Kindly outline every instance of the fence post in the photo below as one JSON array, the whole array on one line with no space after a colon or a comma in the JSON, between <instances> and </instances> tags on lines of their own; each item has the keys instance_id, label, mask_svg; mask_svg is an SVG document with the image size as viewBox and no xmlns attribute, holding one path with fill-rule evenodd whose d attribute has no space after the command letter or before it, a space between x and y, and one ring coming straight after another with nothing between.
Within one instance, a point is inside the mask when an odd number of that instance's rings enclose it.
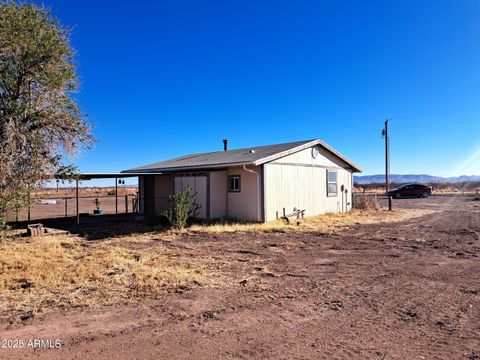
<instances>
[{"instance_id":1,"label":"fence post","mask_svg":"<svg viewBox=\"0 0 480 360\"><path fill-rule=\"evenodd\" d=\"M65 218L68 217L68 198L66 197L64 198L65 202Z\"/></svg>"},{"instance_id":2,"label":"fence post","mask_svg":"<svg viewBox=\"0 0 480 360\"><path fill-rule=\"evenodd\" d=\"M77 177L76 182L76 228L79 229L80 225L79 205L79 181Z\"/></svg>"},{"instance_id":3,"label":"fence post","mask_svg":"<svg viewBox=\"0 0 480 360\"><path fill-rule=\"evenodd\" d=\"M119 178L115 177L115 214L118 214L118 179Z\"/></svg>"},{"instance_id":4,"label":"fence post","mask_svg":"<svg viewBox=\"0 0 480 360\"><path fill-rule=\"evenodd\" d=\"M31 220L31 200L30 193L28 193L28 216L27 214L28 218L28 222L32 221Z\"/></svg>"},{"instance_id":5,"label":"fence post","mask_svg":"<svg viewBox=\"0 0 480 360\"><path fill-rule=\"evenodd\" d=\"M389 211L392 211L392 196L388 196L388 201Z\"/></svg>"},{"instance_id":6,"label":"fence post","mask_svg":"<svg viewBox=\"0 0 480 360\"><path fill-rule=\"evenodd\" d=\"M125 211L127 217L128 215L128 195L125 195Z\"/></svg>"}]
</instances>

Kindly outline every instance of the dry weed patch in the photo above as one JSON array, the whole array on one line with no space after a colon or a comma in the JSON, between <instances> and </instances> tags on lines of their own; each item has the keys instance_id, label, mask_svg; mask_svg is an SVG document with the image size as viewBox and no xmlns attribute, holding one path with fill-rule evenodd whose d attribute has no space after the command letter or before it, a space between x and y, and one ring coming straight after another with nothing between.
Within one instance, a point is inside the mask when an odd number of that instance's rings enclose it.
<instances>
[{"instance_id":1,"label":"dry weed patch","mask_svg":"<svg viewBox=\"0 0 480 360\"><path fill-rule=\"evenodd\" d=\"M435 211L429 210L412 210L398 209L391 212L383 210L361 211L357 210L353 210L347 213L334 213L311 217L306 217L297 225L293 223L287 226L284 221L280 220L264 223L223 223L210 225L195 225L186 230L187 232L200 233L220 233L243 232L277 232L300 231L308 232L315 231L332 231L340 227L346 227L361 224L369 224L383 222L397 222L433 213Z\"/></svg>"},{"instance_id":2,"label":"dry weed patch","mask_svg":"<svg viewBox=\"0 0 480 360\"><path fill-rule=\"evenodd\" d=\"M144 297L155 297L165 292L180 291L201 285L213 284L209 266L212 259L171 256L169 249L156 245L155 249L150 246L145 246L145 241L140 239L138 247L131 249L124 245L126 238L98 242L63 236L26 239L22 238L0 240L0 314L21 314L27 312L35 313L50 307L67 308L82 306L99 306L124 301L131 301Z\"/></svg>"}]
</instances>

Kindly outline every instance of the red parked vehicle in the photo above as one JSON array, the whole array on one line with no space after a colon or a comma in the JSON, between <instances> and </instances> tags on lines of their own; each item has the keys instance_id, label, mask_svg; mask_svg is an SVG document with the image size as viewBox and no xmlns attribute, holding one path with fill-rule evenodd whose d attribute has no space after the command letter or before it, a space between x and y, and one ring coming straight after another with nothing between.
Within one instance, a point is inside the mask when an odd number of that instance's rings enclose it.
<instances>
[{"instance_id":1,"label":"red parked vehicle","mask_svg":"<svg viewBox=\"0 0 480 360\"><path fill-rule=\"evenodd\" d=\"M404 197L411 197L428 198L432 193L432 188L428 186L423 184L419 184L415 183L416 184L406 184L394 189L388 191L388 195L389 195L397 199Z\"/></svg>"}]
</instances>

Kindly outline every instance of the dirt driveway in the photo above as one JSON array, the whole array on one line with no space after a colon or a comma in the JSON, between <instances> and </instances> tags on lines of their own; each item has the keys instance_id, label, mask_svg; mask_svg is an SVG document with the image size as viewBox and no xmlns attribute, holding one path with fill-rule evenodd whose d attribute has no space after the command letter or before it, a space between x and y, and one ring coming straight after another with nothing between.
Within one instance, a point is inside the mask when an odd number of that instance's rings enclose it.
<instances>
[{"instance_id":1,"label":"dirt driveway","mask_svg":"<svg viewBox=\"0 0 480 360\"><path fill-rule=\"evenodd\" d=\"M82 308L48 313L18 324L1 323L2 339L60 339L64 345L59 349L15 350L0 349L0 358L83 359L248 359L476 359L480 359L480 202L458 198L432 198L425 200L412 199L395 201L395 206L418 208L425 207L438 211L429 215L400 222L357 225L327 233L240 233L220 235L187 235L178 241L178 256L207 254L218 261L218 267L230 280L229 286L214 288L205 287L168 294L156 300L145 299L132 304L120 304L96 309Z\"/></svg>"}]
</instances>

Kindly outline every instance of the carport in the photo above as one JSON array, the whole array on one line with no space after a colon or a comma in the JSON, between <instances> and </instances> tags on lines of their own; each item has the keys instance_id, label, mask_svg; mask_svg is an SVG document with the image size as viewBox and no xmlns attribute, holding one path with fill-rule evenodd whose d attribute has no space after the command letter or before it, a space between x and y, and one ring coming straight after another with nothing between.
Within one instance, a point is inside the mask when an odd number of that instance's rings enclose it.
<instances>
[{"instance_id":1,"label":"carport","mask_svg":"<svg viewBox=\"0 0 480 360\"><path fill-rule=\"evenodd\" d=\"M118 187L119 179L135 177L142 175L159 175L157 174L133 173L82 173L76 175L74 179L66 178L62 177L54 176L55 179L60 180L71 180L75 181L76 212L75 211L76 224L77 230L80 226L80 220L79 197L79 182L97 179L115 179L115 214L118 214ZM128 202L126 202L126 211L128 214Z\"/></svg>"}]
</instances>

